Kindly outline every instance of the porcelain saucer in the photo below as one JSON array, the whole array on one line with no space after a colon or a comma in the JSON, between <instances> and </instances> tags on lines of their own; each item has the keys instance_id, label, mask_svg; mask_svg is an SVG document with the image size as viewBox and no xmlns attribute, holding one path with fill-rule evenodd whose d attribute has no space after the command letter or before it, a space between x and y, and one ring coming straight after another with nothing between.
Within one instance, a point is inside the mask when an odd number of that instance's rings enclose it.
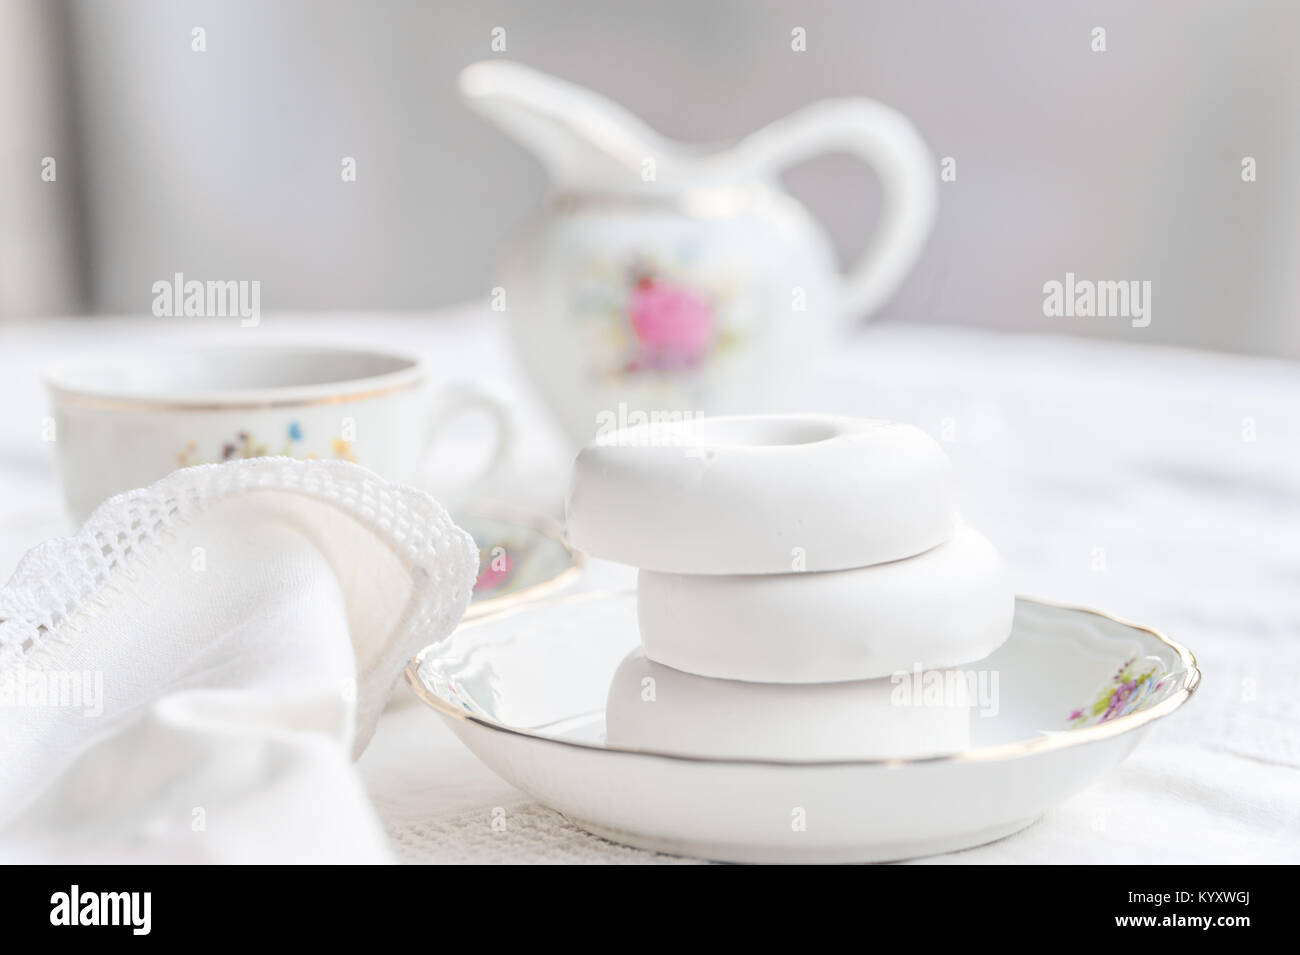
<instances>
[{"instance_id":1,"label":"porcelain saucer","mask_svg":"<svg viewBox=\"0 0 1300 955\"><path fill-rule=\"evenodd\" d=\"M469 513L456 515L456 520L474 539L480 554L480 567L471 602L464 619L475 619L525 601L534 600L561 589L576 580L585 562L585 556L568 546L559 524L541 515L525 514L481 504Z\"/></svg>"},{"instance_id":2,"label":"porcelain saucer","mask_svg":"<svg viewBox=\"0 0 1300 955\"><path fill-rule=\"evenodd\" d=\"M1018 598L1013 633L999 650L970 669L996 676L997 690L971 718L970 749L952 755L909 759L798 760L713 758L609 747L603 742L606 692L620 662L638 643L634 593L589 592L533 602L463 625L444 642L427 648L406 666L405 680L483 762L510 783L594 833L625 844L663 852L736 862L858 862L895 860L976 846L1016 832L1126 758L1154 721L1171 713L1192 696L1201 676L1191 652L1157 632L1092 611Z\"/></svg>"}]
</instances>

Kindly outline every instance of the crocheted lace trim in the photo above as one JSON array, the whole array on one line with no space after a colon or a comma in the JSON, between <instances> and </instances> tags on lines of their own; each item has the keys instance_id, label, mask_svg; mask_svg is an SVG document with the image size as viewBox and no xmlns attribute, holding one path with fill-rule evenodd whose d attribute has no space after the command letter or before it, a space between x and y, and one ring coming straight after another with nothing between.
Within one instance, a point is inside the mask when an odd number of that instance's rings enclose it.
<instances>
[{"instance_id":1,"label":"crocheted lace trim","mask_svg":"<svg viewBox=\"0 0 1300 955\"><path fill-rule=\"evenodd\" d=\"M158 547L160 537L223 499L254 490L289 491L332 504L368 528L405 561L413 583L413 602L399 628L403 634L428 634L431 640L447 635L467 608L478 563L477 545L430 495L417 489L390 484L359 465L341 461L302 461L286 458L262 458L224 464L206 465L178 471L150 486L113 497L99 507L75 536L48 540L27 553L0 594L0 668L20 666L52 641L62 639L69 622L84 610L106 606L105 599L116 575L130 573L124 566L130 557Z\"/></svg>"}]
</instances>

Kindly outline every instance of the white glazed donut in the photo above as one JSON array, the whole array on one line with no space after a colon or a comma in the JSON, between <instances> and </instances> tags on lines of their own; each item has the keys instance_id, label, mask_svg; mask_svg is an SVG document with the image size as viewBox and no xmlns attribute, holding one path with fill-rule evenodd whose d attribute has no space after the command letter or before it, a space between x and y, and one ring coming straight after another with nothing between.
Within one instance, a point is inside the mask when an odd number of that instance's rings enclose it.
<instances>
[{"instance_id":1,"label":"white glazed donut","mask_svg":"<svg viewBox=\"0 0 1300 955\"><path fill-rule=\"evenodd\" d=\"M574 545L594 556L652 570L684 574L765 574L850 569L917 555L951 538L953 525L952 482L949 460L936 442L916 427L877 420L817 415L706 417L682 423L644 425L614 432L586 446L576 459L567 505L568 534Z\"/></svg>"},{"instance_id":2,"label":"white glazed donut","mask_svg":"<svg viewBox=\"0 0 1300 955\"><path fill-rule=\"evenodd\" d=\"M961 671L930 671L888 679L828 684L781 685L715 680L684 673L653 662L639 648L624 659L612 679L606 703L606 745L684 755L739 758L809 760L912 758L959 752L969 748L971 709L978 701L978 688L970 685Z\"/></svg>"},{"instance_id":3,"label":"white glazed donut","mask_svg":"<svg viewBox=\"0 0 1300 955\"><path fill-rule=\"evenodd\" d=\"M957 666L982 659L1002 644L1010 633L1014 608L1014 592L996 549L974 530L961 524L952 541L907 560L847 571L759 576L692 576L641 571L638 582L638 617L643 648L652 660L698 675L726 679L781 683L817 683L885 677L918 664L926 669Z\"/></svg>"}]
</instances>

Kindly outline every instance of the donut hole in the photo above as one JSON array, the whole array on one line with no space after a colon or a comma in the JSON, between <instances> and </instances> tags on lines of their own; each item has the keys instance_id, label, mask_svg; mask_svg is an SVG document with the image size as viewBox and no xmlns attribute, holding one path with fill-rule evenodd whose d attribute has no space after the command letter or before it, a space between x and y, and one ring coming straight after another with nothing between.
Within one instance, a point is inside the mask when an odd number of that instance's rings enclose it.
<instances>
[{"instance_id":1,"label":"donut hole","mask_svg":"<svg viewBox=\"0 0 1300 955\"><path fill-rule=\"evenodd\" d=\"M837 426L824 420L774 417L740 417L736 418L705 419L696 423L692 429L697 443L704 444L762 447L795 446L821 442L837 436L841 431Z\"/></svg>"}]
</instances>

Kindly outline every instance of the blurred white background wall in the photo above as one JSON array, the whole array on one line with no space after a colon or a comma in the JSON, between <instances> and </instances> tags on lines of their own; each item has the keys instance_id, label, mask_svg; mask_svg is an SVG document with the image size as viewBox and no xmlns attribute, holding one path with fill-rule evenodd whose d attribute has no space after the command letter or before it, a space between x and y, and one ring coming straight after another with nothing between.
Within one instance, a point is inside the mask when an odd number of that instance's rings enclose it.
<instances>
[{"instance_id":1,"label":"blurred white background wall","mask_svg":"<svg viewBox=\"0 0 1300 955\"><path fill-rule=\"evenodd\" d=\"M921 264L879 320L946 322L1300 356L1300 182L1300 4L1278 0L1243 2L893 2L494 0L472 3L401 0L70 0L70 61L77 122L76 163L89 275L86 309L147 313L153 282L179 272L205 279L259 279L264 309L417 309L488 294L494 259L510 233L538 209L545 183L540 167L519 146L459 105L453 80L464 64L496 55L518 60L606 92L670 136L703 141L731 141L817 97L873 96L909 114L939 157L956 158L957 180L941 183L939 224ZM830 157L792 171L788 183L827 224L844 256L864 245L878 204L872 177L846 157ZM1139 331L1117 320L1044 318L1042 285L1069 272L1083 278L1152 281L1152 323ZM357 160L357 182L340 180L345 155ZM806 29L807 51L791 50L792 28ZM1243 157L1257 162L1257 182L1242 181ZM489 47L496 26L506 29L506 53ZM1095 27L1106 29L1106 52L1092 50ZM195 27L205 30L206 52L191 49Z\"/></svg>"},{"instance_id":2,"label":"blurred white background wall","mask_svg":"<svg viewBox=\"0 0 1300 955\"><path fill-rule=\"evenodd\" d=\"M76 115L70 49L69 9L66 3L37 0L0 0L0 315L63 313L81 307L87 300L88 285L82 246L86 238L79 204L84 197L75 138Z\"/></svg>"}]
</instances>

